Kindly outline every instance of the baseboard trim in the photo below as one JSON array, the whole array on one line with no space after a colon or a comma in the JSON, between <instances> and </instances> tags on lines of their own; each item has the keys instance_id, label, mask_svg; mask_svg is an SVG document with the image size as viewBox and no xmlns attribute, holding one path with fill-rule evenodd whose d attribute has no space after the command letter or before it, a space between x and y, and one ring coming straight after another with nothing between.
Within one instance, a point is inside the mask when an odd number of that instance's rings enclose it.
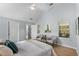
<instances>
[{"instance_id":1,"label":"baseboard trim","mask_svg":"<svg viewBox=\"0 0 79 59\"><path fill-rule=\"evenodd\" d=\"M77 48L69 46L62 44L56 43L55 44L59 45L70 48L77 50L75 49Z\"/></svg>"},{"instance_id":2,"label":"baseboard trim","mask_svg":"<svg viewBox=\"0 0 79 59\"><path fill-rule=\"evenodd\" d=\"M79 57L79 52L76 48L76 51Z\"/></svg>"}]
</instances>

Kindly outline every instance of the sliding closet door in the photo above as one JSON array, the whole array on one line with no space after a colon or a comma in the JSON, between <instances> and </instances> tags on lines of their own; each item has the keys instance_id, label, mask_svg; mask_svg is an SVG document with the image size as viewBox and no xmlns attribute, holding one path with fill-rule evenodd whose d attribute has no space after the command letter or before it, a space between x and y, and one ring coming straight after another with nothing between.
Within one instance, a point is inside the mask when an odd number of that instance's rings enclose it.
<instances>
[{"instance_id":1,"label":"sliding closet door","mask_svg":"<svg viewBox=\"0 0 79 59\"><path fill-rule=\"evenodd\" d=\"M9 22L9 40L16 42L19 40L19 23L18 22L10 21Z\"/></svg>"}]
</instances>

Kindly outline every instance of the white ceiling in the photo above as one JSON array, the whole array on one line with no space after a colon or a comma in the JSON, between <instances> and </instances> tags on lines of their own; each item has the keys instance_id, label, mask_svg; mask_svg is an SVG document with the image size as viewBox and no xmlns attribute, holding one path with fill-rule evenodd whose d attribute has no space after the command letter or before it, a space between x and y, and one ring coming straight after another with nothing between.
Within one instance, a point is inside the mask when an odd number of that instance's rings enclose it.
<instances>
[{"instance_id":1,"label":"white ceiling","mask_svg":"<svg viewBox=\"0 0 79 59\"><path fill-rule=\"evenodd\" d=\"M40 16L41 18L41 16L44 12L48 10L52 10L57 7L65 5L70 5L66 3L67 4L63 3L64 4L58 3L56 4L55 2L54 5L50 7L49 4L50 3L39 3L35 4L36 8L35 6L36 9L35 10L31 10L30 7L31 7L33 3L0 3L0 15L1 17L5 17L10 18L14 20L23 21L33 22L39 19ZM69 4L72 5L74 4ZM31 19L33 20L30 20Z\"/></svg>"},{"instance_id":2,"label":"white ceiling","mask_svg":"<svg viewBox=\"0 0 79 59\"><path fill-rule=\"evenodd\" d=\"M27 18L27 14L25 14L29 12L27 12L28 10L28 6L31 4L14 4L16 3L12 4L11 3L9 4L5 3L7 4L0 4L0 16L6 17L14 19L21 20L24 18L22 17L26 15Z\"/></svg>"},{"instance_id":3,"label":"white ceiling","mask_svg":"<svg viewBox=\"0 0 79 59\"><path fill-rule=\"evenodd\" d=\"M28 19L33 18L32 20L34 21L38 19L40 16L43 10L44 11L45 11L47 7L47 10L49 6L47 5L49 4L43 4L45 3L40 4L42 3L36 4L36 9L32 11L30 8L32 4L33 3L0 3L0 16L5 17L7 17L15 20L28 21L32 21Z\"/></svg>"}]
</instances>

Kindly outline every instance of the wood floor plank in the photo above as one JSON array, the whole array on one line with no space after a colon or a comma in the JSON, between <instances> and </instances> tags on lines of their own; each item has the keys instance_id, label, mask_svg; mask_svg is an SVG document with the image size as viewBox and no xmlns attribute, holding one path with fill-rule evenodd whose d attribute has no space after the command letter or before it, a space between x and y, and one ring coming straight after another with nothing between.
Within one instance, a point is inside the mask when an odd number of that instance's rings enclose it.
<instances>
[{"instance_id":1,"label":"wood floor plank","mask_svg":"<svg viewBox=\"0 0 79 59\"><path fill-rule=\"evenodd\" d=\"M70 48L59 45L55 44L53 46L55 52L57 56L78 56L78 55L75 49Z\"/></svg>"}]
</instances>

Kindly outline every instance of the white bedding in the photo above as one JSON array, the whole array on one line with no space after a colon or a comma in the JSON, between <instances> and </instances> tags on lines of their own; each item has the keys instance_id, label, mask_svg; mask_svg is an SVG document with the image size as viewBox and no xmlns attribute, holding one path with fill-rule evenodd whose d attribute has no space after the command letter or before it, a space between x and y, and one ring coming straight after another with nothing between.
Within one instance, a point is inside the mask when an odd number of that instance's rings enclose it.
<instances>
[{"instance_id":1,"label":"white bedding","mask_svg":"<svg viewBox=\"0 0 79 59\"><path fill-rule=\"evenodd\" d=\"M51 56L52 52L51 54L52 48L52 47L47 44L34 40L24 40L26 41L21 41L16 43L17 47L18 46L19 51L16 55L15 53L15 56Z\"/></svg>"}]
</instances>

